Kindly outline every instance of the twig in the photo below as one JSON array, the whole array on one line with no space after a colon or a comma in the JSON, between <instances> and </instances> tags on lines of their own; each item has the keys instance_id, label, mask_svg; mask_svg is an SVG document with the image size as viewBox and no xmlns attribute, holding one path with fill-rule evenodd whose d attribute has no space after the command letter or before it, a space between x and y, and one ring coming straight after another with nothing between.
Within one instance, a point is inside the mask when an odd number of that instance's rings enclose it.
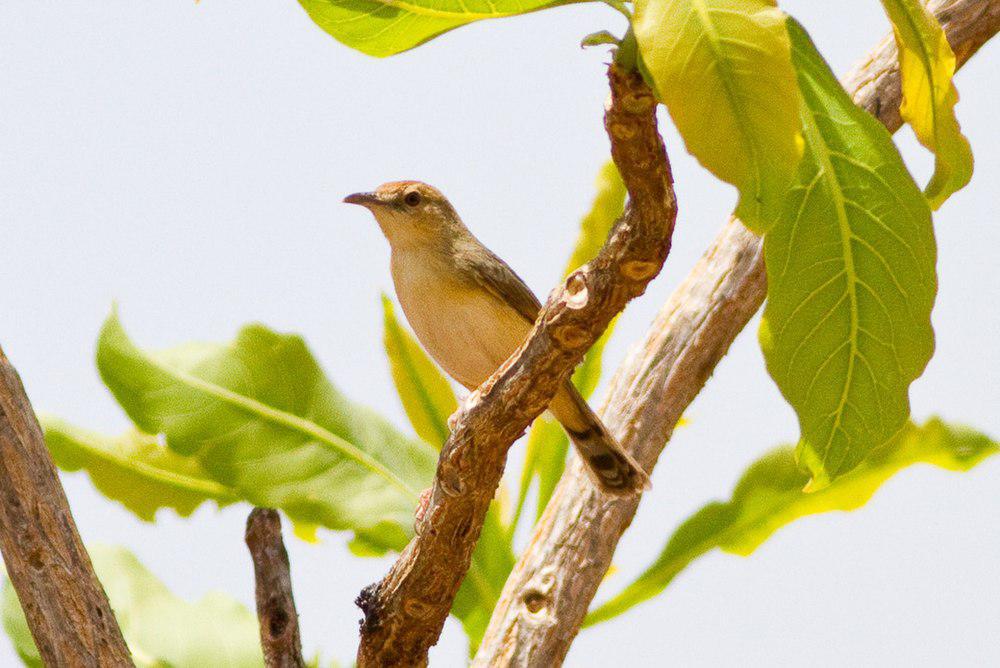
<instances>
[{"instance_id":1,"label":"twig","mask_svg":"<svg viewBox=\"0 0 1000 668\"><path fill-rule=\"evenodd\" d=\"M133 666L130 655L109 603L81 541L38 423L18 374L0 349L0 518L0 544L8 574L19 598L35 643L45 664L51 666Z\"/></svg>"},{"instance_id":2,"label":"twig","mask_svg":"<svg viewBox=\"0 0 1000 668\"><path fill-rule=\"evenodd\" d=\"M745 231L739 222L731 220L687 278L665 304L643 342L634 348L612 381L605 409L606 425L647 469L651 469L672 433L674 425L706 381L725 352L763 302L766 284L760 239ZM586 474L576 461L563 477L507 583L473 663L477 666L558 666L562 661L609 566L618 541L634 516L639 500L602 497L585 484ZM847 79L856 103L878 117L892 133L899 128L899 74L894 43L887 37ZM945 29L960 65L1000 29L1000 0L939 0L929 3Z\"/></svg>"},{"instance_id":3,"label":"twig","mask_svg":"<svg viewBox=\"0 0 1000 668\"><path fill-rule=\"evenodd\" d=\"M267 668L302 668L304 664L296 609L293 596L288 555L282 539L280 515L274 509L254 508L249 515L246 524L245 539L254 565L256 602L262 648Z\"/></svg>"},{"instance_id":4,"label":"twig","mask_svg":"<svg viewBox=\"0 0 1000 668\"><path fill-rule=\"evenodd\" d=\"M615 315L640 293L659 271L668 253L676 212L669 163L656 126L655 99L639 75L613 64L609 69L611 100L604 119L611 142L613 155L630 195L630 207L594 261L569 276L550 296L525 344L461 407L456 426L443 448L426 512L415 523L416 535L383 580L363 591L357 602L364 612L358 656L358 666L426 665L428 648L437 641L459 585L466 572L490 502L500 481L509 447L547 406L557 389Z\"/></svg>"}]
</instances>

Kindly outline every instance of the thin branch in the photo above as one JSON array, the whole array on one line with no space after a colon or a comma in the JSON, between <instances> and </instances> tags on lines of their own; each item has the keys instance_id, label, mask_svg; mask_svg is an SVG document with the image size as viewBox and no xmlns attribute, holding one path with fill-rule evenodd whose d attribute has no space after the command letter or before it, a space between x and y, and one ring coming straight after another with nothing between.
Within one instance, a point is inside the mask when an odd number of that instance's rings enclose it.
<instances>
[{"instance_id":1,"label":"thin branch","mask_svg":"<svg viewBox=\"0 0 1000 668\"><path fill-rule=\"evenodd\" d=\"M130 655L109 603L81 541L38 423L18 374L0 348L0 545L8 573L22 606L35 643L45 664L51 666L133 666Z\"/></svg>"},{"instance_id":2,"label":"thin branch","mask_svg":"<svg viewBox=\"0 0 1000 668\"><path fill-rule=\"evenodd\" d=\"M612 65L609 69L611 100L604 119L611 142L613 155L630 195L630 207L594 261L569 276L550 296L525 344L461 407L456 426L442 450L427 509L415 523L416 535L383 580L363 591L357 602L364 612L358 656L358 666L426 665L428 648L437 641L459 585L466 572L490 502L500 481L509 447L544 409L581 357L628 301L642 293L650 280L659 272L668 253L676 212L669 164L655 121L656 100L639 74Z\"/></svg>"},{"instance_id":3,"label":"thin branch","mask_svg":"<svg viewBox=\"0 0 1000 668\"><path fill-rule=\"evenodd\" d=\"M649 471L670 438L676 422L702 387L735 338L764 301L766 286L761 240L745 230L739 221L731 221L661 310L643 342L634 348L612 381L604 412L606 425ZM473 666L558 666L562 661L612 560L616 545L635 514L640 499L614 499L594 494L578 461L564 475L508 581L474 661ZM893 132L899 128L899 74L894 43L887 37L849 77L857 104L876 115ZM960 66L1000 29L1000 0L931 1L930 6L946 30Z\"/></svg>"},{"instance_id":4,"label":"thin branch","mask_svg":"<svg viewBox=\"0 0 1000 668\"><path fill-rule=\"evenodd\" d=\"M256 602L262 648L267 668L302 668L304 664L302 655L297 613L293 596L288 555L282 539L280 515L274 509L254 508L249 515L246 523L245 540L254 565Z\"/></svg>"}]
</instances>

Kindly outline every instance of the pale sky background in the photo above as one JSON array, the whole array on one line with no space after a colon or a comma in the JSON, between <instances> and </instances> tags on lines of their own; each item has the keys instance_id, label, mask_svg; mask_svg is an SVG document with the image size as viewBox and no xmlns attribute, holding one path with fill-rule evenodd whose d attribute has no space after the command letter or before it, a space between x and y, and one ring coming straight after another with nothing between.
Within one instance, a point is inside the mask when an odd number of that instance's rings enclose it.
<instances>
[{"instance_id":1,"label":"pale sky background","mask_svg":"<svg viewBox=\"0 0 1000 668\"><path fill-rule=\"evenodd\" d=\"M116 299L126 328L141 346L162 347L192 339L226 341L248 320L303 334L336 385L405 427L381 347L379 291L390 289L387 248L368 213L340 203L342 196L392 179L419 178L441 187L477 234L515 267L538 294L548 293L563 266L608 147L601 125L606 51L578 49L581 36L604 27L620 32L623 20L605 5L581 5L462 28L404 55L380 61L349 50L318 30L294 1L181 2L4 2L0 16L0 342L22 375L35 406L88 428L118 433L127 421L97 377L92 354L99 326ZM611 622L581 633L568 656L567 665L980 665L999 662L1000 586L1000 458L962 475L919 466L894 477L861 512L814 517L782 530L747 560L715 552L687 569L663 596ZM961 72L959 117L976 153L976 174L937 214L940 290L934 313L938 353L911 391L914 416L941 415L1000 437L998 226L1000 50L991 44ZM688 414L692 424L675 435L615 559L620 571L598 595L606 599L652 560L676 524L709 500L727 497L745 466L768 448L797 437L795 418L767 376L755 337L756 322L740 337ZM253 579L242 536L247 507L203 507L188 521L162 510L156 525L145 524L99 495L83 473L62 477L84 540L125 544L174 591L191 599L218 588L251 605ZM383 575L391 561L354 559L344 548L346 536L327 533L318 547L287 536L306 651L344 660L354 657L359 612L351 602L362 587ZM662 125L675 176L681 212L667 269L623 317L605 359L615 366L726 219L736 195L694 163L667 122ZM888 30L878 1L783 3L803 22L840 75ZM451 620L431 660L442 667L462 665L466 640ZM897 136L907 161L921 183L929 176L931 160L906 130ZM0 639L0 665L15 665L16 657Z\"/></svg>"}]
</instances>

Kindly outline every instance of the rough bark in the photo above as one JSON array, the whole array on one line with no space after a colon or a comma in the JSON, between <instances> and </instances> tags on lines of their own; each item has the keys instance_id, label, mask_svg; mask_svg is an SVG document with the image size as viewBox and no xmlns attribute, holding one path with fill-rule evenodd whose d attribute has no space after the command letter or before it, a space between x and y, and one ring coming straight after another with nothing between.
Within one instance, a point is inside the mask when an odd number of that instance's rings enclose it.
<instances>
[{"instance_id":1,"label":"rough bark","mask_svg":"<svg viewBox=\"0 0 1000 668\"><path fill-rule=\"evenodd\" d=\"M611 100L605 114L605 125L611 141L612 154L630 194L629 208L594 261L571 274L550 296L525 344L461 406L455 427L442 450L427 508L415 522L416 535L383 580L365 589L357 601L365 615L361 627L358 666L426 665L428 648L437 641L459 585L466 572L490 502L500 481L509 447L545 408L582 356L629 300L641 294L650 280L658 273L669 251L676 210L669 164L656 124L656 100L640 76L613 64L609 69Z\"/></svg>"},{"instance_id":2,"label":"rough bark","mask_svg":"<svg viewBox=\"0 0 1000 668\"><path fill-rule=\"evenodd\" d=\"M301 668L305 665L302 656L298 617L293 596L288 555L282 539L280 515L274 509L254 508L248 516L245 533L245 540L252 558L255 574L255 598L263 655L267 668Z\"/></svg>"},{"instance_id":3,"label":"rough bark","mask_svg":"<svg viewBox=\"0 0 1000 668\"><path fill-rule=\"evenodd\" d=\"M17 372L0 349L0 513L0 544L8 574L20 601L37 648L45 664L51 666L132 666L130 655L107 598L79 536L41 430Z\"/></svg>"},{"instance_id":4,"label":"rough bark","mask_svg":"<svg viewBox=\"0 0 1000 668\"><path fill-rule=\"evenodd\" d=\"M603 414L607 426L649 471L669 439L675 425L737 335L764 301L766 286L761 240L743 229L739 221L730 221L695 268L664 305L644 340L634 348L612 380ZM575 460L562 478L534 532L533 538L508 580L475 659L473 666L555 666L561 664L610 565L617 543L634 516L640 499L613 499L597 495L585 484L586 474ZM899 128L900 79L894 42L887 36L845 80L857 104L879 118L892 133ZM929 5L944 27L961 66L978 48L1000 30L1000 0L933 0Z\"/></svg>"}]
</instances>

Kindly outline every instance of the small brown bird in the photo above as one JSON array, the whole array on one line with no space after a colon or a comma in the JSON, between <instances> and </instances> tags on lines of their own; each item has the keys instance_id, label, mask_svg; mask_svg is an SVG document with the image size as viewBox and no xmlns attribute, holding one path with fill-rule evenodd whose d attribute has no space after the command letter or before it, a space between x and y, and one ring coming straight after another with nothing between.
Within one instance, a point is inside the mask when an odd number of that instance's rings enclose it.
<instances>
[{"instance_id":1,"label":"small brown bird","mask_svg":"<svg viewBox=\"0 0 1000 668\"><path fill-rule=\"evenodd\" d=\"M437 189L415 180L385 183L373 192L351 194L343 201L369 208L391 246L391 271L398 299L415 334L430 356L453 378L471 391L485 381L526 339L541 308L539 301L512 269L471 234L447 199ZM601 490L614 494L627 494L648 486L648 478L642 469L613 438L569 380L550 402L549 411L563 426Z\"/></svg>"}]
</instances>

